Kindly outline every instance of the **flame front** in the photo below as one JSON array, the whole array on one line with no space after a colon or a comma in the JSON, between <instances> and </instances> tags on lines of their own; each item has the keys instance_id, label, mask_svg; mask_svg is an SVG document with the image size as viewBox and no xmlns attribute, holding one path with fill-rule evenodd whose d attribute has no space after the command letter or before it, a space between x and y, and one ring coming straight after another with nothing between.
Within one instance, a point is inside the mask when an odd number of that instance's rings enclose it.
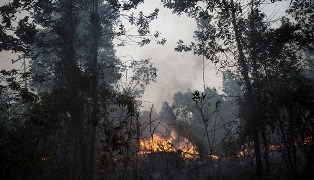
<instances>
[{"instance_id":1,"label":"flame front","mask_svg":"<svg viewBox=\"0 0 314 180\"><path fill-rule=\"evenodd\" d=\"M186 138L177 138L175 134L175 131L172 131L170 136L169 138L165 138L157 134L153 134L151 138L146 140L147 139L140 139L140 149L138 153L139 154L141 155L148 154L156 152L176 152L180 154L183 158L187 159L198 158L199 156L199 152L198 152L196 147L189 142ZM235 155L238 157L242 157L246 155L250 155L254 153L254 151L253 147L249 147L251 148L246 148L240 151ZM282 145L270 145L266 148L270 151L273 151L285 147ZM313 139L312 136L311 136L304 138L303 143L304 145L308 145L313 143ZM215 160L220 159L220 157L212 154L213 155L208 155L210 158Z\"/></svg>"},{"instance_id":2,"label":"flame front","mask_svg":"<svg viewBox=\"0 0 314 180\"><path fill-rule=\"evenodd\" d=\"M181 154L183 158L187 158L188 159L198 157L199 155L198 150L197 152L196 147L191 144L188 140L184 138L179 140L176 136L174 131L172 131L170 136L169 138L165 138L157 134L153 134L151 138L147 140L143 139L140 140L140 150L138 154L148 154L156 152L177 152Z\"/></svg>"}]
</instances>

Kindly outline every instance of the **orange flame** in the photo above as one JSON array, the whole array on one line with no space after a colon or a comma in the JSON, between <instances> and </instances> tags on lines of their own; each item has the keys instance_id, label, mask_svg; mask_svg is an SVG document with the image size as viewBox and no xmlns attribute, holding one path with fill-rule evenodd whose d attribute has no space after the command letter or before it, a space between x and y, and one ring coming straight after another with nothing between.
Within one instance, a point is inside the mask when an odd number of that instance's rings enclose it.
<instances>
[{"instance_id":1,"label":"orange flame","mask_svg":"<svg viewBox=\"0 0 314 180\"><path fill-rule=\"evenodd\" d=\"M212 159L216 160L220 158L219 156L215 155L210 155L211 159Z\"/></svg>"},{"instance_id":2,"label":"orange flame","mask_svg":"<svg viewBox=\"0 0 314 180\"><path fill-rule=\"evenodd\" d=\"M305 138L303 142L304 145L309 145L313 143L313 141L312 136L309 136Z\"/></svg>"},{"instance_id":3,"label":"orange flame","mask_svg":"<svg viewBox=\"0 0 314 180\"><path fill-rule=\"evenodd\" d=\"M170 136L169 138L165 138L157 134L153 134L153 135L149 140L141 139L140 142L140 151L137 153L141 155L145 154L149 154L155 152L177 152L181 154L183 158L190 159L190 158L194 158L199 156L199 154L196 149L196 147L189 142L186 138L180 139L177 138L174 131L172 131Z\"/></svg>"},{"instance_id":4,"label":"orange flame","mask_svg":"<svg viewBox=\"0 0 314 180\"><path fill-rule=\"evenodd\" d=\"M240 157L241 157L247 154L249 154L249 148L245 148L247 149L242 150L235 156Z\"/></svg>"}]
</instances>

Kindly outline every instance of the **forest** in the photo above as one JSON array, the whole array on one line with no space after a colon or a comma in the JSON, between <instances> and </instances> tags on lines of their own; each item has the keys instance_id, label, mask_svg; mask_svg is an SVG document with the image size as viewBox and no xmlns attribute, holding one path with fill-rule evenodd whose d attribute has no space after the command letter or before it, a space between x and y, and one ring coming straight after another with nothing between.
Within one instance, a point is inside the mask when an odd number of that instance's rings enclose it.
<instances>
[{"instance_id":1,"label":"forest","mask_svg":"<svg viewBox=\"0 0 314 180\"><path fill-rule=\"evenodd\" d=\"M191 42L179 39L175 42L171 42L157 31L151 29L150 24L163 15L157 7L149 13L136 9L149 0L6 0L0 7L0 179L53 179L154 180L252 179L260 180L283 179L313 179L314 173L314 1L310 0L156 0L175 16L192 18L198 27L190 36L195 40ZM202 59L202 88L175 92L170 99L164 99L161 108L153 105L143 108L143 95L147 86L156 82L158 71L152 58L124 60L116 55L117 47L143 47L153 44L155 48L163 47L168 43L174 43L173 49L177 54L192 53ZM206 83L205 66L208 62L212 63L222 75L222 88L218 89ZM263 7L268 4L274 6L281 1L288 1L289 7L279 19L271 19L264 12ZM19 54L18 61L24 61L24 68L16 69L3 68L2 53ZM25 60L30 67L25 68ZM176 31L185 31L179 27Z\"/></svg>"}]
</instances>

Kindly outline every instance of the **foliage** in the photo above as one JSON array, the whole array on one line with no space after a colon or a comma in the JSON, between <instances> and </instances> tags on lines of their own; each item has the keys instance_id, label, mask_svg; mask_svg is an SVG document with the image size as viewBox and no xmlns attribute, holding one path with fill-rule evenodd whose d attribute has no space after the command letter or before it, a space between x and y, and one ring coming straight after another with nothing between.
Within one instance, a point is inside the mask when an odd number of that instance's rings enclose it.
<instances>
[{"instance_id":1,"label":"foliage","mask_svg":"<svg viewBox=\"0 0 314 180\"><path fill-rule=\"evenodd\" d=\"M96 159L107 161L116 153L126 148L125 143L131 143L131 138L135 135L129 127L137 126L133 120L138 114L139 101L134 99L144 92L144 86L156 78L156 68L147 60L132 62L129 68L135 73L131 80L135 83L134 89L131 88L123 92L118 92L116 85L122 75L124 67L120 60L116 57L113 42L114 38L127 35L124 28L115 29L119 21L118 17L121 13L137 6L141 1L133 0L125 1L121 6L118 1L93 2L72 0L68 1L10 1L0 8L2 17L1 32L1 50L9 50L23 52L31 59L31 73L20 74L16 71L1 71L1 109L4 113L1 117L1 126L4 144L1 140L1 166L3 170L1 176L10 179L19 177L24 174L23 178L46 178L50 179L59 178L72 178L77 177L94 178ZM133 17L135 24L138 28L139 37L150 36L149 23L158 16L158 8L147 17L141 12L138 17ZM30 86L32 91L22 86L18 74L25 80L31 81ZM28 12L27 16L21 18L15 27L13 22L17 20L19 12ZM122 122L115 117L118 113L125 118ZM111 156L105 157L108 148L112 152ZM125 139L123 143L117 141L117 137ZM103 131L101 138L95 136ZM108 166L99 166L104 170ZM10 159L11 155L18 160ZM17 125L10 124L17 121ZM21 171L15 175L14 171ZM36 147L38 151L31 149ZM16 111L16 115L11 114Z\"/></svg>"},{"instance_id":2,"label":"foliage","mask_svg":"<svg viewBox=\"0 0 314 180\"><path fill-rule=\"evenodd\" d=\"M303 147L291 145L311 135L307 133L313 130L311 126L312 103L311 98L313 91L311 86L313 82L302 74L308 59L303 56L299 56L300 53L307 52L312 49L312 32L313 24L311 18L313 13L311 1L292 1L288 13L294 17L295 23L283 17L280 26L276 28L272 27L260 9L262 1L253 1L245 3L225 0L203 1L199 3L195 1L188 3L184 1L165 1L164 5L179 14L183 12L195 18L198 23L198 30L195 34L197 42L187 46L181 39L175 49L180 52L193 50L195 54L205 57L224 69L228 67L236 67L239 71L234 71L236 76L239 77L242 92L239 95L239 116L243 123L240 127L240 142L247 137L253 141L257 175L262 177L263 171L270 173L270 151L268 147L272 144L283 144L288 159L289 175L295 177L299 175L300 167L304 166L307 160L301 162L297 160L297 156L306 158L306 154L299 153ZM193 98L199 101L203 98L200 93L195 93ZM302 132L297 130L301 126L310 128ZM306 103L307 107L297 103L292 105L292 102ZM294 118L308 120L296 122ZM299 110L305 113L306 117L298 113ZM306 96L297 97L297 92ZM274 137L270 132L277 132ZM279 137L283 140L278 142Z\"/></svg>"},{"instance_id":3,"label":"foliage","mask_svg":"<svg viewBox=\"0 0 314 180\"><path fill-rule=\"evenodd\" d=\"M176 121L176 129L181 136L187 138L191 142L197 146L200 152L208 153L211 154L217 147L221 143L222 139L222 128L225 123L229 122L223 114L226 112L220 112L220 108L223 107L225 102L222 98L222 96L218 95L216 91L206 88L204 93L198 91L192 92L190 91L183 94L180 92L175 93L173 98L174 102L173 103L172 108L168 107L168 112L171 108ZM210 147L211 149L206 148Z\"/></svg>"}]
</instances>

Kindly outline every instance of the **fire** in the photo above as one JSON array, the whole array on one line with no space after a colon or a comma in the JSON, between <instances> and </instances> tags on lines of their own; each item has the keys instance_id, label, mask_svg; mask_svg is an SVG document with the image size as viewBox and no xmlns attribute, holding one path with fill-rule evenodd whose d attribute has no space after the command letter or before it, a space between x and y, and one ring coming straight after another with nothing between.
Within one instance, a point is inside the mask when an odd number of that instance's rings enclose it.
<instances>
[{"instance_id":1,"label":"fire","mask_svg":"<svg viewBox=\"0 0 314 180\"><path fill-rule=\"evenodd\" d=\"M145 154L153 152L176 152L175 147L174 149L173 143L174 139L171 137L167 139L164 138L156 134L153 134L153 136L151 139L147 140L140 139L140 146L141 152L140 150L139 154Z\"/></svg>"},{"instance_id":2,"label":"fire","mask_svg":"<svg viewBox=\"0 0 314 180\"><path fill-rule=\"evenodd\" d=\"M249 148L247 148L245 149L240 151L237 155L237 157L241 157L247 154L249 154L249 150L250 152Z\"/></svg>"},{"instance_id":3,"label":"fire","mask_svg":"<svg viewBox=\"0 0 314 180\"><path fill-rule=\"evenodd\" d=\"M210 155L211 159L212 159L216 160L220 158L219 156L215 155Z\"/></svg>"},{"instance_id":4,"label":"fire","mask_svg":"<svg viewBox=\"0 0 314 180\"><path fill-rule=\"evenodd\" d=\"M254 150L252 146L251 147L244 149L238 152L236 156L238 157L242 157L246 155L252 155L254 152ZM267 148L268 151L272 151L282 148L282 146L280 145L269 145Z\"/></svg>"},{"instance_id":5,"label":"fire","mask_svg":"<svg viewBox=\"0 0 314 180\"><path fill-rule=\"evenodd\" d=\"M170 136L169 138L165 138L157 134L153 134L151 138L147 140L143 139L140 140L140 151L137 153L142 155L145 154L149 154L155 152L177 152L181 154L183 158L190 159L190 158L194 158L199 156L199 154L196 147L189 142L186 138L178 139L176 136L174 131L172 131Z\"/></svg>"},{"instance_id":6,"label":"fire","mask_svg":"<svg viewBox=\"0 0 314 180\"><path fill-rule=\"evenodd\" d=\"M282 148L282 145L270 145L270 147L269 145L267 149L270 151L276 150Z\"/></svg>"},{"instance_id":7,"label":"fire","mask_svg":"<svg viewBox=\"0 0 314 180\"><path fill-rule=\"evenodd\" d=\"M187 159L198 158L199 156L199 152L198 152L196 147L189 142L186 138L177 138L175 132L176 131L172 131L170 137L166 138L162 136L157 134L153 134L151 138L147 140L145 139L141 139L140 142L140 151L137 153L141 155L157 152L176 152L180 154L183 158ZM237 157L242 157L246 155L249 155L254 153L254 151L253 147L243 149L236 154ZM266 150L272 151L277 150L283 148L283 145L269 145ZM304 139L302 143L306 145L314 143L313 142L312 136L310 136ZM208 155L210 158L215 160L220 159L220 157L216 155L210 154L212 155Z\"/></svg>"},{"instance_id":8,"label":"fire","mask_svg":"<svg viewBox=\"0 0 314 180\"><path fill-rule=\"evenodd\" d=\"M303 142L304 145L309 145L313 143L313 141L312 136L309 136L305 138Z\"/></svg>"}]
</instances>

